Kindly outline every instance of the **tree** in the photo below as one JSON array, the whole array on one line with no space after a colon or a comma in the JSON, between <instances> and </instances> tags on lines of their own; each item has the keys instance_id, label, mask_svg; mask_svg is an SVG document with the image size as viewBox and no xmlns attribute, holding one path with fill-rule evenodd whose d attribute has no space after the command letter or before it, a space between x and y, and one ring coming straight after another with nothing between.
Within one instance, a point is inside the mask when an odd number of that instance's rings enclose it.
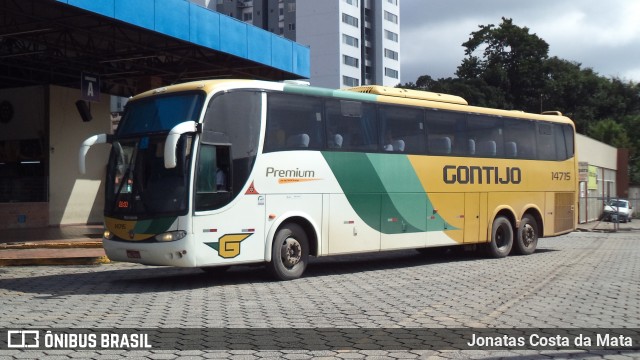
<instances>
[{"instance_id":1,"label":"tree","mask_svg":"<svg viewBox=\"0 0 640 360\"><path fill-rule=\"evenodd\" d=\"M479 26L480 30L471 33L470 39L462 45L466 48L465 53L466 57L458 68L456 74L459 78L468 80L481 79L488 85L502 90L506 101L507 108L529 111L539 111L541 90L544 86L547 75L545 71L545 61L548 57L549 45L535 34L530 34L528 28L514 25L512 19L502 18L502 23L497 27L492 24ZM477 56L478 51L482 51L482 57Z\"/></svg>"},{"instance_id":2,"label":"tree","mask_svg":"<svg viewBox=\"0 0 640 360\"><path fill-rule=\"evenodd\" d=\"M631 142L623 125L610 118L596 122L590 125L588 129L588 136L592 138L608 144L617 148L630 148Z\"/></svg>"}]
</instances>

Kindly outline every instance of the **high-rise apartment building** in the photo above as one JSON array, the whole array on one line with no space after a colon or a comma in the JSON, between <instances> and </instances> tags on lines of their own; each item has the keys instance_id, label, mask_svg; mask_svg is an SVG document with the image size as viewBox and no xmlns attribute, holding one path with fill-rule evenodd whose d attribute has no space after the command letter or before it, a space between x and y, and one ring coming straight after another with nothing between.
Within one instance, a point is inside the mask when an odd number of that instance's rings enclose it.
<instances>
[{"instance_id":1,"label":"high-rise apartment building","mask_svg":"<svg viewBox=\"0 0 640 360\"><path fill-rule=\"evenodd\" d=\"M211 9L254 25L305 45L309 45L311 49L311 85L336 88L374 84L379 85L396 86L400 81L400 31L399 0L191 0Z\"/></svg>"}]
</instances>

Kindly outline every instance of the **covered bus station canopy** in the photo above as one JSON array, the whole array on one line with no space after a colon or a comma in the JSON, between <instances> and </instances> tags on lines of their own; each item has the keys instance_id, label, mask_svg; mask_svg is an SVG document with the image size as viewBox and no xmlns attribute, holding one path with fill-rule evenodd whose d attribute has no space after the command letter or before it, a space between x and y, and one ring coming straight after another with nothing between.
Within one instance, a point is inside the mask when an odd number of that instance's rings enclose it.
<instances>
[{"instance_id":1,"label":"covered bus station canopy","mask_svg":"<svg viewBox=\"0 0 640 360\"><path fill-rule=\"evenodd\" d=\"M153 88L199 79L226 78L259 79L277 81L310 77L310 52L308 47L184 0L0 0L0 229L101 223L104 203L105 167L109 152L109 146L96 147L88 153L88 174L80 176L76 159L79 146L88 136L113 132L118 120L111 106L112 95L128 97ZM86 80L91 78L91 97L87 97Z\"/></svg>"},{"instance_id":2,"label":"covered bus station canopy","mask_svg":"<svg viewBox=\"0 0 640 360\"><path fill-rule=\"evenodd\" d=\"M80 87L80 72L99 74L102 92L114 95L129 96L153 87L205 78L244 78L278 80L308 78L310 74L309 48L258 28L184 0L0 0L0 89L40 84L53 84L68 87Z\"/></svg>"}]
</instances>

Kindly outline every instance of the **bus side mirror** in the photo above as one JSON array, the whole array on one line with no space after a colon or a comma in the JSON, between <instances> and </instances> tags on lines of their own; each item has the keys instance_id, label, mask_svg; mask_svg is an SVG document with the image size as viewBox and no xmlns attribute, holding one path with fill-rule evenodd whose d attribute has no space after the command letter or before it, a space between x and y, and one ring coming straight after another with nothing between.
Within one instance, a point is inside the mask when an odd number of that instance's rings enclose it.
<instances>
[{"instance_id":1,"label":"bus side mirror","mask_svg":"<svg viewBox=\"0 0 640 360\"><path fill-rule=\"evenodd\" d=\"M178 142L182 134L197 132L198 128L196 121L186 121L175 126L171 129L167 137L164 148L164 164L165 168L170 169L175 168L177 165L176 148Z\"/></svg>"},{"instance_id":2,"label":"bus side mirror","mask_svg":"<svg viewBox=\"0 0 640 360\"><path fill-rule=\"evenodd\" d=\"M110 136L106 134L101 134L97 135L94 135L88 138L84 141L80 147L79 152L79 170L81 174L86 174L86 155L90 147L95 144L102 144L106 143L111 142Z\"/></svg>"}]
</instances>

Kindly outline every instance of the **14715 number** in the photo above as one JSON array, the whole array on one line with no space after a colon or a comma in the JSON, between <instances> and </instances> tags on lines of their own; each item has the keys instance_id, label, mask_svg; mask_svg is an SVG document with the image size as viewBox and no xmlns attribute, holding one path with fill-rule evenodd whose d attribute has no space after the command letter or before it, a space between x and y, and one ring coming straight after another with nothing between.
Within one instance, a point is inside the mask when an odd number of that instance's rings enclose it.
<instances>
[{"instance_id":1,"label":"14715 number","mask_svg":"<svg viewBox=\"0 0 640 360\"><path fill-rule=\"evenodd\" d=\"M571 173L569 172L551 172L551 176L552 180L557 181L567 181L571 180Z\"/></svg>"}]
</instances>

